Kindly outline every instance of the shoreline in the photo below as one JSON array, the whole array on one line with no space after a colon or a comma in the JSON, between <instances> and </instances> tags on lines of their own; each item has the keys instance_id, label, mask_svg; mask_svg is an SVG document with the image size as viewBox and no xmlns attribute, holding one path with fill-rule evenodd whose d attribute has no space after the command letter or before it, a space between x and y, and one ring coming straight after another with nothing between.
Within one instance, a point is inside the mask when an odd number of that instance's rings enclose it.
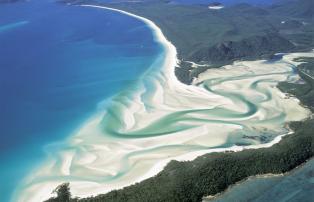
<instances>
[{"instance_id":1,"label":"shoreline","mask_svg":"<svg viewBox=\"0 0 314 202\"><path fill-rule=\"evenodd\" d=\"M161 29L152 21L148 19L138 15L125 11L118 9L113 8L104 6L90 5L86 4L82 4L81 7L87 7L103 9L114 11L123 14L137 19L145 23L152 31L154 37L156 41L162 45L165 49L167 58L164 62L169 67L166 69L163 67L167 74L171 77L170 79L178 85L182 86L187 86L179 81L175 75L175 66L178 64L177 51L174 45L168 40L166 38L163 34Z\"/></svg>"},{"instance_id":2,"label":"shoreline","mask_svg":"<svg viewBox=\"0 0 314 202\"><path fill-rule=\"evenodd\" d=\"M163 45L166 50L166 54L167 58L165 60L165 65L162 67L164 71L170 75L170 80L177 83L174 84L182 86L189 87L178 80L178 79L175 75L175 67L178 61L176 48L174 46L163 34L161 29L152 21L148 19L134 14L129 12L117 9L104 6L90 5L81 5L79 6L105 9L115 11L138 19L142 21L149 26L152 31L158 42ZM192 155L190 154L184 155L185 157L174 160L185 161L190 161L202 155L211 153L216 152L237 152L242 151L246 149L252 149L267 148L272 146L275 144L279 143L284 136L294 133L291 131L286 134L280 135L276 137L270 142L258 145L242 146L235 146L228 148L211 149L207 151L202 151L196 152L197 154ZM171 161L167 161L162 164L158 165L154 169L153 167L153 172L149 172L149 174L143 177L140 181L147 179L155 175L164 169L164 167ZM94 193L89 194L94 196ZM168 60L171 63L167 63Z\"/></svg>"},{"instance_id":3,"label":"shoreline","mask_svg":"<svg viewBox=\"0 0 314 202\"><path fill-rule=\"evenodd\" d=\"M105 9L118 12L140 20L150 27L154 36L159 43L163 45L167 52L166 55L167 59L164 61L165 65L161 68L170 76L170 80L174 82L181 87L184 86L185 88L192 87L197 87L193 85L188 85L183 83L179 81L175 74L175 68L179 61L177 57L177 52L176 48L165 36L160 28L152 21L148 19L143 17L126 11L105 6L89 5L84 4L78 6L97 8L101 9ZM286 128L289 132L285 134L276 136L273 140L267 143L263 143L258 145L240 146L233 146L228 148L224 148L210 149L207 151L200 151L195 153L198 153L194 155L188 154L182 156L184 157L174 159L172 160L184 161L191 161L202 155L207 154L218 152L220 153L231 152L237 152L249 149L253 149L268 148L273 146L281 141L284 136L290 135L294 133L290 128ZM151 169L155 172L149 172L150 174L143 177L140 181L147 179L154 176L164 169L164 168L171 160L170 160L158 165ZM168 64L167 61L171 61ZM136 181L132 184L137 183ZM90 194L93 195L93 193Z\"/></svg>"},{"instance_id":4,"label":"shoreline","mask_svg":"<svg viewBox=\"0 0 314 202\"><path fill-rule=\"evenodd\" d=\"M144 22L151 29L156 41L162 45L164 49L166 57L163 62L162 71L163 73L167 74L168 81L173 88L177 87L184 88L186 91L193 90L200 87L194 86L188 86L180 82L175 75L175 68L178 62L177 53L176 49L171 42L166 39L161 30L155 23L150 20L140 16L121 10L103 6L91 5L79 5L85 7L89 7L109 10L118 12L135 18ZM270 142L264 144L245 146L235 146L228 148L211 149L204 151L199 151L192 154L191 153L184 155L178 156L178 158L166 160L163 164L158 164L151 169L152 172L149 171L140 181L144 180L156 175L158 173L172 160L179 160L183 161L192 160L204 154L215 152L235 152L242 151L248 149L252 149L267 148L272 146L276 144L281 141L281 138L294 132L290 131L289 133L277 136ZM91 118L86 122L92 122L98 118ZM90 195L99 194L99 189L96 193L90 192L89 196ZM47 198L50 197L51 190L49 190L49 195L47 192ZM108 190L105 192L101 191L101 193L106 193L112 190ZM118 189L131 185L127 184ZM87 123L83 123L83 128ZM113 190L118 188L114 188Z\"/></svg>"},{"instance_id":5,"label":"shoreline","mask_svg":"<svg viewBox=\"0 0 314 202\"><path fill-rule=\"evenodd\" d=\"M234 184L228 186L228 188L223 191L218 193L214 195L205 196L204 195L203 200L205 199L206 202L209 202L221 197L222 197L227 193L228 193L235 188L239 186L241 186L245 183L256 180L266 178L275 178L286 177L291 175L295 173L304 167L309 161L314 160L314 157L312 157L310 158L301 164L291 170L290 171L278 174L269 173L267 174L260 174L252 176L250 176Z\"/></svg>"}]
</instances>

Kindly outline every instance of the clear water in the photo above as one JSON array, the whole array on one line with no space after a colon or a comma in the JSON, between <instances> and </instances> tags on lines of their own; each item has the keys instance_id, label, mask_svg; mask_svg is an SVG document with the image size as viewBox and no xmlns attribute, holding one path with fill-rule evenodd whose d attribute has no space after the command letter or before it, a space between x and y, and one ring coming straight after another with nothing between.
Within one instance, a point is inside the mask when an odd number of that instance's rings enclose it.
<instances>
[{"instance_id":1,"label":"clear water","mask_svg":"<svg viewBox=\"0 0 314 202\"><path fill-rule=\"evenodd\" d=\"M0 120L1 148L0 152L1 168L0 178L7 183L0 186L2 200L7 201L19 181L27 174L32 177L14 194L28 201L38 201L31 198L44 197L58 184L49 184L67 182L88 183L88 187L72 185L71 190L75 196L90 195L92 190L98 190L102 193L115 187L121 187L135 182L157 164L182 155L239 145L254 145L262 143L262 139L251 139L244 136L260 137L266 134L269 142L277 135L288 133L283 124L288 120L293 121L301 120L307 116L307 111L294 102L284 99L274 87L277 82L286 80L293 81L297 79L292 65L283 60L268 62L243 62L235 65L236 69L212 70L199 88L176 85L168 74L167 70L157 71L174 57L175 52L167 51L165 46L154 41L151 31L144 23L128 16L102 9L61 5L40 1L0 6L0 57L1 111ZM64 144L62 142L89 117L99 110L106 112L97 126L93 125ZM38 169L31 171L45 156L45 152L51 155L46 164ZM102 110L103 102L117 93L107 110ZM128 128L124 118L134 118L134 124ZM132 110L141 105L141 110Z\"/></svg>"},{"instance_id":2,"label":"clear water","mask_svg":"<svg viewBox=\"0 0 314 202\"><path fill-rule=\"evenodd\" d=\"M138 81L141 75L154 61L161 52L159 45L154 41L151 31L142 23L135 19L114 12L62 5L47 1L32 1L24 3L1 4L0 9L0 151L0 177L1 183L0 190L1 201L8 201L18 182L22 180L26 173L35 167L45 155L45 146L49 144L63 139L71 134L84 121L98 110L101 101L109 98L127 86Z\"/></svg>"}]
</instances>

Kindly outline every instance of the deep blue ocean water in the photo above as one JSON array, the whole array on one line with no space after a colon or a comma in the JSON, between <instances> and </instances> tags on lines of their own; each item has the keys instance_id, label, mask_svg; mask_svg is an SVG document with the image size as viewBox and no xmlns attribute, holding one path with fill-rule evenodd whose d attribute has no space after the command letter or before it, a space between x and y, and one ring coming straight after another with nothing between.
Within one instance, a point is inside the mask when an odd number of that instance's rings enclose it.
<instances>
[{"instance_id":1,"label":"deep blue ocean water","mask_svg":"<svg viewBox=\"0 0 314 202\"><path fill-rule=\"evenodd\" d=\"M99 109L99 103L139 80L142 75L160 54L161 48L154 40L150 29L143 23L135 19L115 12L92 8L86 8L57 4L47 1L34 0L30 2L6 4L0 4L0 146L0 201L8 201L12 193L18 184L45 156L45 146L57 141L61 141L68 136Z\"/></svg>"}]
</instances>

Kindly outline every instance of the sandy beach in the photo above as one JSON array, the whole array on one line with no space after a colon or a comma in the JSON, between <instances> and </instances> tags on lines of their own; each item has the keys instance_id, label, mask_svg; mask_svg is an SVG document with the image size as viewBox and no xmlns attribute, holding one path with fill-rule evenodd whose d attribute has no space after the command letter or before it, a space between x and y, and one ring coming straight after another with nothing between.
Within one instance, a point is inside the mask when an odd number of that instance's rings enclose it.
<instances>
[{"instance_id":1,"label":"sandy beach","mask_svg":"<svg viewBox=\"0 0 314 202\"><path fill-rule=\"evenodd\" d=\"M104 193L130 185L156 175L172 160L192 160L201 155L212 152L239 151L245 149L269 147L279 142L282 136L293 133L284 125L290 121L298 121L307 118L311 112L299 105L298 99L290 99L276 88L277 82L288 81L294 82L300 79L293 69L299 63L293 62L293 58L304 57L314 57L314 53L298 53L285 55L282 60L271 63L263 60L257 61L243 61L232 64L219 69L211 69L201 74L190 86L183 84L177 80L174 71L178 61L176 48L166 38L158 27L151 20L120 10L106 7L91 5L81 5L87 9L102 9L121 13L138 19L150 27L156 40L162 45L164 52L145 75L138 85L114 97L106 111L96 115L86 122L76 133L65 140L64 145L60 151L50 153L46 161L26 178L16 193L16 201L26 202L42 201L50 197L53 189L58 185L64 182L70 182L72 192L74 196L83 197ZM264 142L255 137L266 136L269 141ZM250 139L244 136L254 137Z\"/></svg>"}]
</instances>

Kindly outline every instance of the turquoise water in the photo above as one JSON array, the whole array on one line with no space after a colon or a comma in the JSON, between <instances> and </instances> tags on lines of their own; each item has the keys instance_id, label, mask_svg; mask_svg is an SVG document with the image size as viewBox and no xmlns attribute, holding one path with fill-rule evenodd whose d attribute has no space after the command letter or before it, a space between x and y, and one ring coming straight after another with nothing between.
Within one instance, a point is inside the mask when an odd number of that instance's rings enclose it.
<instances>
[{"instance_id":1,"label":"turquoise water","mask_svg":"<svg viewBox=\"0 0 314 202\"><path fill-rule=\"evenodd\" d=\"M47 198L49 194L56 186L64 182L71 182L71 192L76 196L87 196L126 186L152 175L149 170L181 155L240 145L254 145L270 141L278 135L288 133L284 125L287 120L296 121L307 117L307 111L294 102L282 98L274 87L277 82L288 79L292 82L297 79L292 65L284 60L268 62L244 62L233 64L237 71L232 68L220 70L212 69L198 87L178 84L167 70L171 70L174 64L175 52L170 45L165 43L162 34L154 40L151 31L143 22L125 15L99 8L69 6L39 1L0 6L0 90L1 94L0 137L0 160L5 163L1 165L0 179L7 184L1 184L0 191L1 199L8 201L14 189L19 185L14 195L22 201L41 201ZM89 121L85 121L99 111L103 113ZM29 179L20 183L26 173ZM77 130L79 134L69 137ZM40 168L32 170L39 164Z\"/></svg>"},{"instance_id":2,"label":"turquoise water","mask_svg":"<svg viewBox=\"0 0 314 202\"><path fill-rule=\"evenodd\" d=\"M32 1L23 3L1 4L0 9L0 139L0 178L1 182L0 189L1 201L8 201L14 190L23 177L45 157L45 147L54 142L60 141L71 134L89 117L103 107L102 101L109 99L122 89L136 83L161 52L161 48L154 40L151 32L148 27L138 20L114 12L57 4L47 1Z\"/></svg>"}]
</instances>

